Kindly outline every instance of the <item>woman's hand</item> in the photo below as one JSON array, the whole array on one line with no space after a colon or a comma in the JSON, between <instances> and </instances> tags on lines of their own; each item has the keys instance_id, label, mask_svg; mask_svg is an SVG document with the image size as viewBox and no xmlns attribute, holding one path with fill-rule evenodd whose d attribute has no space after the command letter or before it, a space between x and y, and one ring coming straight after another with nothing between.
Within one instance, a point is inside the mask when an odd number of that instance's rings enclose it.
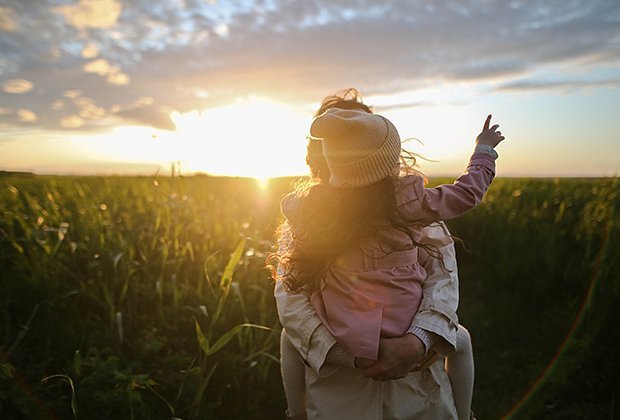
<instances>
[{"instance_id":1,"label":"woman's hand","mask_svg":"<svg viewBox=\"0 0 620 420\"><path fill-rule=\"evenodd\" d=\"M482 144L490 146L494 148L503 140L505 139L501 132L496 130L500 127L497 123L489 128L492 116L493 115L489 114L486 119L483 128L482 132L477 136L476 140L476 144Z\"/></svg>"},{"instance_id":2,"label":"woman's hand","mask_svg":"<svg viewBox=\"0 0 620 420\"><path fill-rule=\"evenodd\" d=\"M418 363L425 352L424 344L418 337L412 334L406 334L405 336L394 338L381 338L379 346L379 360L371 366L363 369L365 376L376 380L386 380L399 379L405 377Z\"/></svg>"},{"instance_id":3,"label":"woman's hand","mask_svg":"<svg viewBox=\"0 0 620 420\"><path fill-rule=\"evenodd\" d=\"M366 369L374 365L377 361L370 359L365 358L355 357L355 366L359 368Z\"/></svg>"}]
</instances>

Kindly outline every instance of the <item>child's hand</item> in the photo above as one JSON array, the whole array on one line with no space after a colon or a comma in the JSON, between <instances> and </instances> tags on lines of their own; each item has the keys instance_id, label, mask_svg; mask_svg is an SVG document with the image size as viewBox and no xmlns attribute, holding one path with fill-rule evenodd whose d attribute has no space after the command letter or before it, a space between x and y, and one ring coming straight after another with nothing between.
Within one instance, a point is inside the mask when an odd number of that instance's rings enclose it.
<instances>
[{"instance_id":1,"label":"child's hand","mask_svg":"<svg viewBox=\"0 0 620 420\"><path fill-rule=\"evenodd\" d=\"M505 138L500 131L496 131L499 126L500 125L496 124L489 128L492 115L490 113L486 118L482 132L477 136L476 140L476 144L482 144L490 146L494 148Z\"/></svg>"},{"instance_id":2,"label":"child's hand","mask_svg":"<svg viewBox=\"0 0 620 420\"><path fill-rule=\"evenodd\" d=\"M355 357L355 366L362 369L366 369L374 365L378 361L374 360L365 358Z\"/></svg>"}]
</instances>

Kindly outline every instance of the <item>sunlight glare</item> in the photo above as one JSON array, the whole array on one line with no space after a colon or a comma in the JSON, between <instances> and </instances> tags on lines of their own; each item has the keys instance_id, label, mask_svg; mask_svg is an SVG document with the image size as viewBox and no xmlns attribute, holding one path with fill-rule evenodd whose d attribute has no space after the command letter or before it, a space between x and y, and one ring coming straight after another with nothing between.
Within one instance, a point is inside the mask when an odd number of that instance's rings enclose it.
<instances>
[{"instance_id":1,"label":"sunlight glare","mask_svg":"<svg viewBox=\"0 0 620 420\"><path fill-rule=\"evenodd\" d=\"M267 190L268 187L270 182L270 178L268 177L255 177L255 180L260 190L265 191L263 190Z\"/></svg>"},{"instance_id":2,"label":"sunlight glare","mask_svg":"<svg viewBox=\"0 0 620 420\"><path fill-rule=\"evenodd\" d=\"M253 177L264 179L271 177L307 174L305 163L305 139L312 116L294 107L252 96L229 105L182 113L172 113L171 117L177 126L176 131L169 131L140 126L122 126L114 128L111 133L92 136L86 142L82 142L82 149L102 160L141 164L148 163L158 165L163 173L168 173L173 162L179 162L184 174L205 173L216 175Z\"/></svg>"},{"instance_id":3,"label":"sunlight glare","mask_svg":"<svg viewBox=\"0 0 620 420\"><path fill-rule=\"evenodd\" d=\"M292 107L265 99L253 97L248 99L240 100L233 104L184 114L173 113L171 116L177 127L175 138L184 167L191 172L202 171L218 175L246 176L260 178L307 173L305 165L305 138L310 120L310 116Z\"/></svg>"}]
</instances>

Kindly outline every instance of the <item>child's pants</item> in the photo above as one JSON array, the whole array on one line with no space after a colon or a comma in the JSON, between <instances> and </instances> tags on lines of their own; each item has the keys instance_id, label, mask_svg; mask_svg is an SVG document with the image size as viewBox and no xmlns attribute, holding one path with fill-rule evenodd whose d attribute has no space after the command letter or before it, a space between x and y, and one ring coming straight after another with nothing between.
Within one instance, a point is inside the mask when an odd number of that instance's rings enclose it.
<instances>
[{"instance_id":1,"label":"child's pants","mask_svg":"<svg viewBox=\"0 0 620 420\"><path fill-rule=\"evenodd\" d=\"M305 401L305 366L299 354L289 340L285 330L283 330L281 334L280 350L281 371L284 389L287 402L287 417L293 417L300 416L306 412Z\"/></svg>"},{"instance_id":2,"label":"child's pants","mask_svg":"<svg viewBox=\"0 0 620 420\"><path fill-rule=\"evenodd\" d=\"M474 384L474 365L473 352L470 333L460 324L457 331L456 349L455 353L446 358L446 369L452 388L455 406L460 420L470 419L471 413L471 406Z\"/></svg>"}]
</instances>

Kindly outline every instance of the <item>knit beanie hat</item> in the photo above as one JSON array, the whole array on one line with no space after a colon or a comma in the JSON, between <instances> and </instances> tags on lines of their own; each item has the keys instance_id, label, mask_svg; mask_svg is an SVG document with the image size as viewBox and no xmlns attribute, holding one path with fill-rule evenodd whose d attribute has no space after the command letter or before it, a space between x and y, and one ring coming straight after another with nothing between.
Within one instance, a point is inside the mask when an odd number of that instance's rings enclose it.
<instances>
[{"instance_id":1,"label":"knit beanie hat","mask_svg":"<svg viewBox=\"0 0 620 420\"><path fill-rule=\"evenodd\" d=\"M332 108L313 120L310 130L311 137L322 139L324 155L331 173L329 182L331 186L341 188L352 188L370 185L392 174L394 169L398 165L401 148L400 137L394 125L387 119L381 115L368 113L363 111Z\"/></svg>"}]
</instances>

